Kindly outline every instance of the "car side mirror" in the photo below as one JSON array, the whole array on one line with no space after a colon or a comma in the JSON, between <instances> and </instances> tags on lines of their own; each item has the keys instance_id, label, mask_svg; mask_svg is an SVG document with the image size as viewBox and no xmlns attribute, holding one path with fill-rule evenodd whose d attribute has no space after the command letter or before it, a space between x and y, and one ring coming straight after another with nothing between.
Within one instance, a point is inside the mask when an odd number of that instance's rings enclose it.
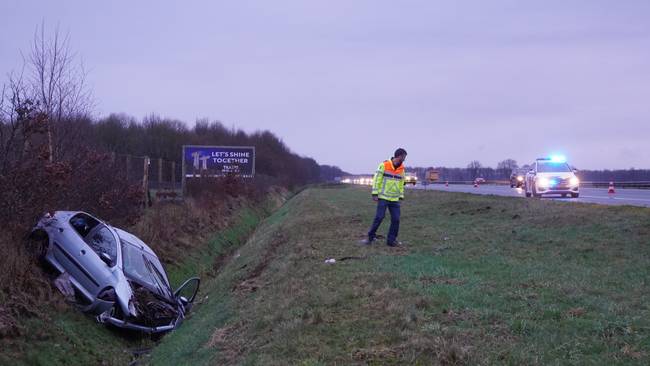
<instances>
[{"instance_id":1,"label":"car side mirror","mask_svg":"<svg viewBox=\"0 0 650 366\"><path fill-rule=\"evenodd\" d=\"M193 303L194 300L199 289L200 281L199 277L192 277L185 281L174 293L174 297L180 300L184 305Z\"/></svg>"},{"instance_id":2,"label":"car side mirror","mask_svg":"<svg viewBox=\"0 0 650 366\"><path fill-rule=\"evenodd\" d=\"M184 307L188 307L187 306L189 303L188 299L186 297L182 296L180 296L179 299Z\"/></svg>"},{"instance_id":3,"label":"car side mirror","mask_svg":"<svg viewBox=\"0 0 650 366\"><path fill-rule=\"evenodd\" d=\"M113 261L111 257L111 256L106 253L102 252L100 255L100 259L104 262L110 267L114 266L113 265Z\"/></svg>"}]
</instances>

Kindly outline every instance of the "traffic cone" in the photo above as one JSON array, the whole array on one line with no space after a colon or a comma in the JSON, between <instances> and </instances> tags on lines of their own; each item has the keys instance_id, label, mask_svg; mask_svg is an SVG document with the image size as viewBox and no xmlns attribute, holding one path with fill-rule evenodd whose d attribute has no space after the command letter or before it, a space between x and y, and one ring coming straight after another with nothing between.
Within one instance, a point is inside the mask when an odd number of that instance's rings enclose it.
<instances>
[{"instance_id":1,"label":"traffic cone","mask_svg":"<svg viewBox=\"0 0 650 366\"><path fill-rule=\"evenodd\" d=\"M474 183L474 187L477 188L479 187L478 183L476 180Z\"/></svg>"},{"instance_id":2,"label":"traffic cone","mask_svg":"<svg viewBox=\"0 0 650 366\"><path fill-rule=\"evenodd\" d=\"M445 183L445 187L448 187L449 186L449 182L447 180Z\"/></svg>"},{"instance_id":3,"label":"traffic cone","mask_svg":"<svg viewBox=\"0 0 650 366\"><path fill-rule=\"evenodd\" d=\"M614 184L615 183L611 182L609 184L608 190L608 194L615 194L615 191Z\"/></svg>"}]
</instances>

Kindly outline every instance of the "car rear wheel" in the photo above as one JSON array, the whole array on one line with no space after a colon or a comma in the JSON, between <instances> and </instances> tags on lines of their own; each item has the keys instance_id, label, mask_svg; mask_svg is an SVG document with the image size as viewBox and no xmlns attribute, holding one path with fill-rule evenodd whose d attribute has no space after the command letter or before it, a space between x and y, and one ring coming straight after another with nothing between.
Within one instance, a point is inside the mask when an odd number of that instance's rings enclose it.
<instances>
[{"instance_id":1,"label":"car rear wheel","mask_svg":"<svg viewBox=\"0 0 650 366\"><path fill-rule=\"evenodd\" d=\"M28 251L39 261L44 261L46 255L49 248L49 240L47 234L43 231L39 230L31 234L28 239L27 246Z\"/></svg>"},{"instance_id":2,"label":"car rear wheel","mask_svg":"<svg viewBox=\"0 0 650 366\"><path fill-rule=\"evenodd\" d=\"M573 198L577 198L579 197L579 193L572 193L571 196Z\"/></svg>"}]
</instances>

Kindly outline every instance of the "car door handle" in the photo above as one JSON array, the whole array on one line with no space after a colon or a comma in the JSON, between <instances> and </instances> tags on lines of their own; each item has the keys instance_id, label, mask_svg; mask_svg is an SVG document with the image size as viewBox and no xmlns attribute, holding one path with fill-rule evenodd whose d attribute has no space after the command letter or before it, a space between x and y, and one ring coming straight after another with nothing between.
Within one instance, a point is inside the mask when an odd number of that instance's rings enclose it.
<instances>
[{"instance_id":1,"label":"car door handle","mask_svg":"<svg viewBox=\"0 0 650 366\"><path fill-rule=\"evenodd\" d=\"M86 253L87 252L83 249L80 251L81 255L85 255Z\"/></svg>"}]
</instances>

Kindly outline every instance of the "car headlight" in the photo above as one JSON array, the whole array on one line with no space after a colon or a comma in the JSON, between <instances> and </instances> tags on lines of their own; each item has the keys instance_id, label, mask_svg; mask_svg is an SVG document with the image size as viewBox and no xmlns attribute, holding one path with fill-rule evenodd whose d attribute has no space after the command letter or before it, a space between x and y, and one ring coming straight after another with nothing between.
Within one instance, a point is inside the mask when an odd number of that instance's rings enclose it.
<instances>
[{"instance_id":1,"label":"car headlight","mask_svg":"<svg viewBox=\"0 0 650 366\"><path fill-rule=\"evenodd\" d=\"M517 179L517 180L521 182L522 180L523 182L523 177L522 176L518 176Z\"/></svg>"},{"instance_id":2,"label":"car headlight","mask_svg":"<svg viewBox=\"0 0 650 366\"><path fill-rule=\"evenodd\" d=\"M576 177L572 177L570 180L570 185L573 186L578 186L580 182L578 178Z\"/></svg>"},{"instance_id":3,"label":"car headlight","mask_svg":"<svg viewBox=\"0 0 650 366\"><path fill-rule=\"evenodd\" d=\"M545 178L539 178L537 181L537 185L540 187L549 187L550 183L549 179Z\"/></svg>"}]
</instances>

